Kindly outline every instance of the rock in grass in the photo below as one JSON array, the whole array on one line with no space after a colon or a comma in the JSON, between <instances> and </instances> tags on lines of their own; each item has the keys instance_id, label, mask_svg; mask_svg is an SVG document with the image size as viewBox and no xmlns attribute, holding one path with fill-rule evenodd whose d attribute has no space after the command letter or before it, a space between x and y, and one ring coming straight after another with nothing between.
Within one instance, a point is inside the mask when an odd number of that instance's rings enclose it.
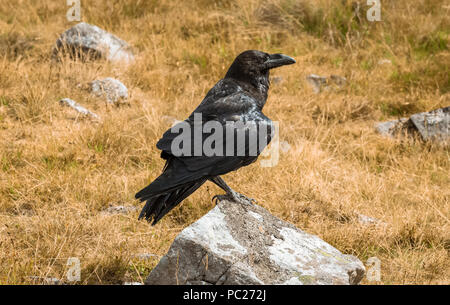
<instances>
[{"instance_id":1,"label":"rock in grass","mask_svg":"<svg viewBox=\"0 0 450 305\"><path fill-rule=\"evenodd\" d=\"M357 219L360 224L367 225L377 224L381 224L382 222L378 219L361 214L357 214Z\"/></svg>"},{"instance_id":2,"label":"rock in grass","mask_svg":"<svg viewBox=\"0 0 450 305\"><path fill-rule=\"evenodd\" d=\"M101 80L96 80L90 83L90 89L92 93L98 97L103 97L109 103L113 104L119 102L120 100L124 100L128 98L128 89L123 83L116 79L112 78L106 78Z\"/></svg>"},{"instance_id":3,"label":"rock in grass","mask_svg":"<svg viewBox=\"0 0 450 305\"><path fill-rule=\"evenodd\" d=\"M111 215L124 214L124 215L135 211L137 208L133 206L123 206L119 205L121 206L111 206L106 209L101 213L104 215Z\"/></svg>"},{"instance_id":4,"label":"rock in grass","mask_svg":"<svg viewBox=\"0 0 450 305\"><path fill-rule=\"evenodd\" d=\"M89 116L94 119L98 120L100 119L98 115L92 112L80 105L76 102L71 99L67 98L64 98L59 101L60 104L65 106L69 106L69 107L86 116Z\"/></svg>"},{"instance_id":5,"label":"rock in grass","mask_svg":"<svg viewBox=\"0 0 450 305\"><path fill-rule=\"evenodd\" d=\"M425 112L412 115L410 118L400 118L402 119L392 121L377 123L375 127L379 133L385 136L393 137L401 133L412 136L418 135L425 141L433 141L445 144L449 143L450 139L450 106L443 108L437 109L429 112Z\"/></svg>"},{"instance_id":6,"label":"rock in grass","mask_svg":"<svg viewBox=\"0 0 450 305\"><path fill-rule=\"evenodd\" d=\"M190 226L184 229L175 239L168 252L160 261L147 278L146 284L306 284L358 284L364 276L365 270L363 265L356 257L342 253L316 236L306 233L289 223L279 219L260 206L254 205L245 208L240 204L222 201L206 215Z\"/></svg>"},{"instance_id":7,"label":"rock in grass","mask_svg":"<svg viewBox=\"0 0 450 305\"><path fill-rule=\"evenodd\" d=\"M54 50L54 54L69 54L72 58L91 59L96 59L103 58L113 62L117 62L130 63L135 60L130 45L116 36L101 29L99 27L82 22L64 32L58 39Z\"/></svg>"},{"instance_id":8,"label":"rock in grass","mask_svg":"<svg viewBox=\"0 0 450 305\"><path fill-rule=\"evenodd\" d=\"M401 118L401 119L390 121L377 123L375 126L376 130L382 135L391 137L396 135L399 131L403 130L405 123L409 120L406 118Z\"/></svg>"},{"instance_id":9,"label":"rock in grass","mask_svg":"<svg viewBox=\"0 0 450 305\"><path fill-rule=\"evenodd\" d=\"M327 83L327 78L315 74L311 74L306 77L306 78L308 82L312 87L314 92L317 94L321 92L323 87L325 87Z\"/></svg>"},{"instance_id":10,"label":"rock in grass","mask_svg":"<svg viewBox=\"0 0 450 305\"><path fill-rule=\"evenodd\" d=\"M328 90L334 87L336 89L344 87L347 83L347 78L336 75L330 75L330 77L325 77L314 74L311 74L306 77L307 82L312 86L314 92L317 94L323 91L324 90Z\"/></svg>"},{"instance_id":11,"label":"rock in grass","mask_svg":"<svg viewBox=\"0 0 450 305\"><path fill-rule=\"evenodd\" d=\"M347 83L347 79L344 77L336 75L330 75L329 79L338 87L340 88L345 86Z\"/></svg>"},{"instance_id":12,"label":"rock in grass","mask_svg":"<svg viewBox=\"0 0 450 305\"><path fill-rule=\"evenodd\" d=\"M415 114L410 117L410 120L421 136L423 140L427 141L429 140L443 142L449 142L450 138L450 106L438 109L432 111Z\"/></svg>"}]
</instances>

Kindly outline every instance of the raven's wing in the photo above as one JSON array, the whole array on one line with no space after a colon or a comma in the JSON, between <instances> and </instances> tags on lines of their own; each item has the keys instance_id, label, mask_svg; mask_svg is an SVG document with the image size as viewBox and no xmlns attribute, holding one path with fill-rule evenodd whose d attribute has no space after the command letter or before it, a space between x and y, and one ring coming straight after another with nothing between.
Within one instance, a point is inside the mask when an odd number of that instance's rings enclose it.
<instances>
[{"instance_id":1,"label":"raven's wing","mask_svg":"<svg viewBox=\"0 0 450 305\"><path fill-rule=\"evenodd\" d=\"M176 158L177 167L171 167L172 171L168 173L171 177L173 182L178 185L204 177L216 176L224 174L249 164L255 161L262 150L270 141L272 137L272 123L260 110L256 108L256 102L253 97L247 95L241 92L238 92L208 103L202 103L192 114L187 120L179 123L167 131L157 143L157 148L163 151L161 156L166 159L171 159ZM201 155L194 155L194 147L191 147L190 153L185 155L180 155L179 147L173 143L180 140L176 137L183 137L184 141L189 141L195 145L194 135L196 126L201 128L201 146L211 134L203 131L205 124L210 121L214 121L222 127L222 131L227 131L226 122L234 122L241 121L243 125L232 126L234 147L232 155L227 154L207 156L203 150ZM257 139L257 141L249 141L250 130L254 125L244 123L255 122L257 128L257 135L262 128L267 128L264 134L266 136ZM242 155L238 155L236 146L238 142L236 138L238 129L246 135L244 146L239 148ZM190 133L182 135L181 125L191 128ZM223 148L227 146L227 135L223 134L221 138ZM195 120L195 116L202 115L202 121Z\"/></svg>"},{"instance_id":2,"label":"raven's wing","mask_svg":"<svg viewBox=\"0 0 450 305\"><path fill-rule=\"evenodd\" d=\"M272 122L257 108L258 102L243 92L239 86L225 86L223 82L219 82L219 86L215 86L199 106L185 122L178 123L195 131L196 126L201 127L200 145L202 146L209 139L210 135L205 128L209 122L215 122L216 127L220 127L222 134L217 140L226 149L229 142L227 126L227 122L253 122L258 124L247 124L243 125L231 124L231 136L233 140L232 154L212 155L208 154L202 149L200 155L178 155L174 143L181 134L177 128L170 128L157 143L157 147L162 150L161 156L167 161L163 173L149 185L136 194L136 198L147 202L140 215L148 219L154 218L153 225L179 203L197 189L209 178L227 173L254 162L261 151L270 141L272 137ZM265 131L262 144L258 141L249 141L251 129L256 126L256 137L260 140L259 131ZM238 130L245 134L243 146L237 144ZM195 144L194 134L189 132L185 139ZM240 146L242 155L236 154ZM201 113L202 119L197 118Z\"/></svg>"}]
</instances>

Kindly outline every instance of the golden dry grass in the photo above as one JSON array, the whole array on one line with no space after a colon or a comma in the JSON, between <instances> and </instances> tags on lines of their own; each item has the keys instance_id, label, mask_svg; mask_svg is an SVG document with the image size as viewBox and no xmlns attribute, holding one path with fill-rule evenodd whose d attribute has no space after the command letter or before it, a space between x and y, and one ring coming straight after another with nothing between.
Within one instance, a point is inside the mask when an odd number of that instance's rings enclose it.
<instances>
[{"instance_id":1,"label":"golden dry grass","mask_svg":"<svg viewBox=\"0 0 450 305\"><path fill-rule=\"evenodd\" d=\"M373 123L449 105L449 5L447 1L382 1L382 22L365 22L366 7L362 1L361 22L354 18L351 4L331 0L311 1L270 0L98 1L82 2L82 20L99 26L128 41L136 49L137 62L129 67L117 66L101 61L84 63L67 60L57 63L51 61L50 52L59 34L74 24L67 21L65 1L20 0L0 2L0 284L42 283L30 276L65 278L67 257L80 257L82 269L82 283L119 283L132 280L141 282L157 262L157 258L144 261L135 258L140 253L164 254L177 234L212 208L211 197L221 191L212 184L205 185L154 227L137 219L138 211L125 215L104 216L101 212L110 205L142 206L134 198L134 194L160 173L163 163L154 144L170 125L163 115L184 119L196 106L214 83L222 77L235 56L247 48L282 53L296 57L297 64L274 71L274 75L283 77L283 83L272 86L264 113L280 123L280 138L290 144L291 150L282 153L277 167L263 168L257 163L224 177L232 187L258 200L260 204L276 215L311 233L316 234L345 253L356 255L364 262L374 255L381 260L381 284L450 284L449 235L450 162L448 148L418 141L385 139L374 131ZM129 102L118 107L109 107L79 87L99 77L116 77L127 85L131 96ZM337 74L347 77L349 85L343 89L315 95L304 80L308 73L324 75ZM57 103L62 97L70 97L100 115L103 121L95 123L80 117ZM358 213L377 218L383 223L379 225L361 225L357 219ZM377 64L382 59L390 59L392 64Z\"/></svg>"}]
</instances>

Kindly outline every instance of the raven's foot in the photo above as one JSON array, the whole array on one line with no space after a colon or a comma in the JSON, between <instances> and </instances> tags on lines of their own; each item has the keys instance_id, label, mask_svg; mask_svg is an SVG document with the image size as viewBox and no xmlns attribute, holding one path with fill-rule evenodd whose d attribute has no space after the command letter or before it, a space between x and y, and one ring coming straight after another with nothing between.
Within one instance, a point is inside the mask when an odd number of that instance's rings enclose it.
<instances>
[{"instance_id":1,"label":"raven's foot","mask_svg":"<svg viewBox=\"0 0 450 305\"><path fill-rule=\"evenodd\" d=\"M216 195L212 198L213 202L215 199L217 204L221 201L226 200L234 202L239 203L245 208L247 207L245 206L251 205L256 202L256 200L252 198L250 198L242 194L235 192L234 193L230 193L222 195Z\"/></svg>"},{"instance_id":2,"label":"raven's foot","mask_svg":"<svg viewBox=\"0 0 450 305\"><path fill-rule=\"evenodd\" d=\"M215 201L216 206L219 202L226 200L231 201L229 200L233 201L234 199L230 196L227 194L223 194L225 195L215 195L212 199L213 203Z\"/></svg>"},{"instance_id":3,"label":"raven's foot","mask_svg":"<svg viewBox=\"0 0 450 305\"><path fill-rule=\"evenodd\" d=\"M254 199L250 197L248 197L242 194L236 192L234 201L236 201L243 204L249 204L251 205L256 203L257 201Z\"/></svg>"}]
</instances>

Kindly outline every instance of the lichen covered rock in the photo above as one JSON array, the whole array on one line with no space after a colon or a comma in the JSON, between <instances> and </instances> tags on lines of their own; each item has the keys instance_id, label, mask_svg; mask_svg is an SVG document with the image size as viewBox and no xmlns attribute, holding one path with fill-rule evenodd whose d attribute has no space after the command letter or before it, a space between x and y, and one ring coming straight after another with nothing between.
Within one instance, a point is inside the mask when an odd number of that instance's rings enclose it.
<instances>
[{"instance_id":1,"label":"lichen covered rock","mask_svg":"<svg viewBox=\"0 0 450 305\"><path fill-rule=\"evenodd\" d=\"M265 209L256 205L244 207L240 204L223 201L198 221L186 228L178 235L167 253L152 271L147 279L145 284L359 284L365 272L364 266L356 257L344 254L314 235L309 234L272 215Z\"/></svg>"}]
</instances>

